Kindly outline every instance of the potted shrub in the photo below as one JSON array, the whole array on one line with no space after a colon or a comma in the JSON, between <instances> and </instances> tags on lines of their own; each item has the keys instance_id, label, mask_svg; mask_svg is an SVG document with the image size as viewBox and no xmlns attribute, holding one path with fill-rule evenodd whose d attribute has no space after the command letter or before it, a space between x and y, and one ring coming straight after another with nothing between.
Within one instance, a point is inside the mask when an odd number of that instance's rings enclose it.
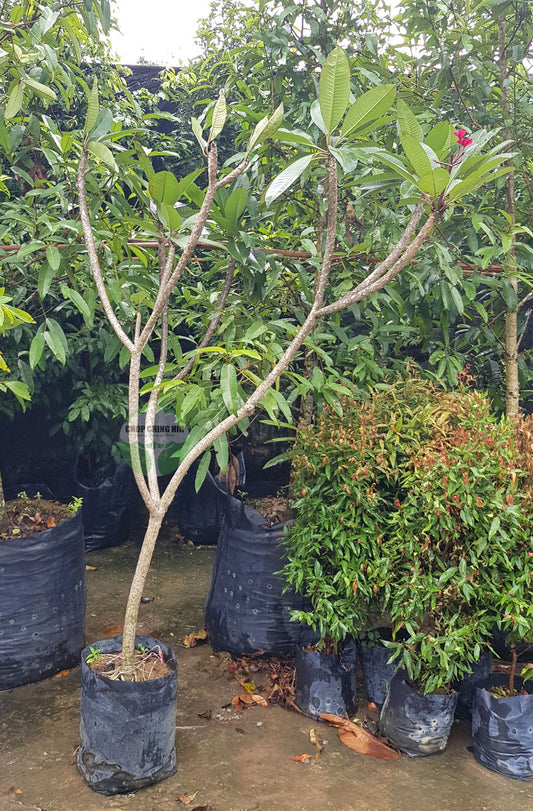
<instances>
[{"instance_id":1,"label":"potted shrub","mask_svg":"<svg viewBox=\"0 0 533 811\"><path fill-rule=\"evenodd\" d=\"M470 674L473 666L486 651L495 623L501 624L502 618L517 615L529 630L532 618L526 619L526 607L519 596L527 591L531 574L529 520L524 491L520 487L521 475L515 423L494 417L487 396L460 387L455 391L441 394L439 401L424 408L424 418L432 434L413 453L400 478L404 494L397 510L390 513L382 551L390 561L390 588L384 606L390 615L394 632L407 632L406 639L386 643L404 669L404 674L396 676L381 715L382 732L400 747L409 750L411 739L418 741L411 754L422 755L444 749L445 738L439 734L433 743L427 743L428 734L421 731L417 713L407 702L420 703L412 688L421 696L452 691L453 683ZM402 707L395 706L397 693ZM454 713L447 712L450 723Z\"/></svg>"},{"instance_id":2,"label":"potted shrub","mask_svg":"<svg viewBox=\"0 0 533 811\"><path fill-rule=\"evenodd\" d=\"M303 594L309 603L309 611L293 612L294 619L312 627L323 646L330 640L337 643L349 636L372 648L383 649L377 628L386 622L384 605L390 592L389 560L382 552L388 516L403 496L400 474L409 457L410 448L427 434L425 422L419 417L421 406L435 395L435 388L409 374L409 368L405 377L387 386L372 390L365 398L345 400L338 407L326 406L314 425L301 424L291 456L291 483L296 518L294 526L286 532L285 547L288 561L284 569L285 581Z\"/></svg>"},{"instance_id":3,"label":"potted shrub","mask_svg":"<svg viewBox=\"0 0 533 811\"><path fill-rule=\"evenodd\" d=\"M425 431L424 422L417 417L420 408L433 394L434 388L408 375L389 386L374 390L364 399L342 400L338 408L326 406L314 425L300 424L292 454L291 487L294 500L295 524L286 533L284 542L287 561L283 571L287 583L303 594L308 604L307 610L293 611L294 619L312 628L316 636L316 654L323 652L334 653L337 646L349 638L365 643L361 661L366 686L381 682L382 676L370 670L379 662L393 673L395 668L375 629L384 623L384 605L390 592L389 559L382 552L388 516L402 496L400 473L408 458L409 449ZM369 697L382 704L384 684L379 693ZM297 662L297 684L299 666L303 663L301 654ZM368 656L366 648L373 649Z\"/></svg>"},{"instance_id":4,"label":"potted shrub","mask_svg":"<svg viewBox=\"0 0 533 811\"><path fill-rule=\"evenodd\" d=\"M472 713L473 754L476 760L486 767L503 775L524 780L533 780L533 729L531 720L533 716L533 664L517 665L520 651L530 650L533 639L533 609L531 604L532 552L530 530L515 547L510 558L511 565L504 571L504 579L500 584L500 593L495 607L500 615L499 635L507 644L511 661L508 675L494 674L477 684L474 690ZM533 417L530 415L517 422L517 467L522 474L520 489L530 521L533 489L533 462L531 454L531 445L533 438Z\"/></svg>"},{"instance_id":5,"label":"potted shrub","mask_svg":"<svg viewBox=\"0 0 533 811\"><path fill-rule=\"evenodd\" d=\"M77 664L80 652L85 642L85 571L80 501L74 501L71 508L40 498L29 498L25 492L6 504L0 475L0 690L8 689L41 679ZM4 295L4 288L0 288L0 335L19 324L34 321L28 314L10 304L11 298ZM0 393L14 395L23 407L29 398L28 387L20 381L5 379L0 381ZM10 372L0 352L0 372Z\"/></svg>"},{"instance_id":6,"label":"potted shrub","mask_svg":"<svg viewBox=\"0 0 533 811\"><path fill-rule=\"evenodd\" d=\"M320 639L341 640L347 633L364 642L370 637L389 650L388 664L403 669L393 681L381 715L382 731L397 745L417 757L444 749L457 700L453 685L471 675L474 664L484 656L494 624L503 611L499 589L509 573L522 576L528 560L524 542L527 521L518 486L516 438L513 423L493 417L487 397L460 387L451 393L412 377L374 391L366 400L343 402L341 414L327 409L314 426L302 426L295 447L293 463L293 491L300 495L295 504L296 521L285 542L289 561L284 571L287 581L303 593L311 603L308 611L295 612L293 617L314 627ZM426 695L432 694L429 731L420 722ZM380 640L376 628L388 624L390 639ZM443 722L438 721L434 709L442 704ZM517 558L510 554L519 547L522 551Z\"/></svg>"},{"instance_id":7,"label":"potted shrub","mask_svg":"<svg viewBox=\"0 0 533 811\"><path fill-rule=\"evenodd\" d=\"M29 498L23 493L6 504L4 520L0 529L0 690L8 689L39 680L79 664L80 653L85 643L85 566L83 542L83 527L79 500L74 500L70 507L40 498Z\"/></svg>"}]
</instances>

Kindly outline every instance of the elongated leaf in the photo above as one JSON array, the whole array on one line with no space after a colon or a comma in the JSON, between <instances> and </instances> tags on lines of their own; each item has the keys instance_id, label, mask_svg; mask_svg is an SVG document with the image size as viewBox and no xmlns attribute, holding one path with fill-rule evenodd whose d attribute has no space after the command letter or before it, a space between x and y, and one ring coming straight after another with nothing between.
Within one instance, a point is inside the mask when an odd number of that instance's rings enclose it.
<instances>
[{"instance_id":1,"label":"elongated leaf","mask_svg":"<svg viewBox=\"0 0 533 811\"><path fill-rule=\"evenodd\" d=\"M219 135L223 128L226 120L227 114L226 99L223 90L220 90L218 98L213 111L212 123L208 141L211 142Z\"/></svg>"},{"instance_id":2,"label":"elongated leaf","mask_svg":"<svg viewBox=\"0 0 533 811\"><path fill-rule=\"evenodd\" d=\"M57 334L53 332L45 331L43 334L45 340L55 357L59 360L62 365L64 365L66 361L66 352L62 342Z\"/></svg>"},{"instance_id":3,"label":"elongated leaf","mask_svg":"<svg viewBox=\"0 0 533 811\"><path fill-rule=\"evenodd\" d=\"M149 182L149 192L154 201L158 203L165 203L172 206L177 202L179 195L179 185L177 180L173 173L166 171L162 171L156 173Z\"/></svg>"},{"instance_id":4,"label":"elongated leaf","mask_svg":"<svg viewBox=\"0 0 533 811\"><path fill-rule=\"evenodd\" d=\"M238 228L241 217L246 207L248 199L248 191L243 188L239 188L232 191L225 205L225 215L229 223L231 228Z\"/></svg>"},{"instance_id":5,"label":"elongated leaf","mask_svg":"<svg viewBox=\"0 0 533 811\"><path fill-rule=\"evenodd\" d=\"M22 83L18 82L13 84L10 90L7 103L4 112L4 119L10 119L17 115L23 104L24 90Z\"/></svg>"},{"instance_id":6,"label":"elongated leaf","mask_svg":"<svg viewBox=\"0 0 533 811\"><path fill-rule=\"evenodd\" d=\"M54 278L54 271L48 261L43 262L39 271L38 282L38 292L41 299L45 299Z\"/></svg>"},{"instance_id":7,"label":"elongated leaf","mask_svg":"<svg viewBox=\"0 0 533 811\"><path fill-rule=\"evenodd\" d=\"M229 413L236 413L240 404L240 398L238 397L237 376L235 367L231 363L227 363L222 366L220 377L220 384L223 401Z\"/></svg>"},{"instance_id":8,"label":"elongated leaf","mask_svg":"<svg viewBox=\"0 0 533 811\"><path fill-rule=\"evenodd\" d=\"M60 253L57 247L53 246L49 246L46 250L46 257L47 261L54 272L60 268L61 258Z\"/></svg>"},{"instance_id":9,"label":"elongated leaf","mask_svg":"<svg viewBox=\"0 0 533 811\"><path fill-rule=\"evenodd\" d=\"M207 145L207 143L203 137L203 132L202 127L199 121L195 117L191 117L191 126L194 134L203 152L204 152Z\"/></svg>"},{"instance_id":10,"label":"elongated leaf","mask_svg":"<svg viewBox=\"0 0 533 811\"><path fill-rule=\"evenodd\" d=\"M44 350L45 344L45 340L43 332L36 334L32 340L30 347L29 354L29 361L31 369L33 370L40 360L42 356Z\"/></svg>"},{"instance_id":11,"label":"elongated leaf","mask_svg":"<svg viewBox=\"0 0 533 811\"><path fill-rule=\"evenodd\" d=\"M324 122L319 103L318 99L315 99L312 104L310 110L310 115L313 122L323 134L327 135L327 128Z\"/></svg>"},{"instance_id":12,"label":"elongated leaf","mask_svg":"<svg viewBox=\"0 0 533 811\"><path fill-rule=\"evenodd\" d=\"M81 313L87 326L91 326L92 316L90 308L79 292L67 287L65 291L68 297Z\"/></svg>"},{"instance_id":13,"label":"elongated leaf","mask_svg":"<svg viewBox=\"0 0 533 811\"><path fill-rule=\"evenodd\" d=\"M99 160L113 170L116 171L117 167L113 154L107 146L101 142L97 141L90 141L88 144L88 150Z\"/></svg>"},{"instance_id":14,"label":"elongated leaf","mask_svg":"<svg viewBox=\"0 0 533 811\"><path fill-rule=\"evenodd\" d=\"M401 133L408 133L419 142L422 140L422 131L420 126L416 117L410 108L402 99L398 99L397 106L397 115Z\"/></svg>"},{"instance_id":15,"label":"elongated leaf","mask_svg":"<svg viewBox=\"0 0 533 811\"><path fill-rule=\"evenodd\" d=\"M435 125L430 131L425 140L426 144L431 147L441 160L448 152L453 142L453 128L450 123L443 121Z\"/></svg>"},{"instance_id":16,"label":"elongated leaf","mask_svg":"<svg viewBox=\"0 0 533 811\"><path fill-rule=\"evenodd\" d=\"M319 102L321 114L328 133L332 132L340 122L344 115L349 101L350 89L350 69L348 60L343 50L337 46L329 55L322 70L319 81Z\"/></svg>"},{"instance_id":17,"label":"elongated leaf","mask_svg":"<svg viewBox=\"0 0 533 811\"><path fill-rule=\"evenodd\" d=\"M478 177L470 177L464 180L457 182L450 190L447 196L447 201L455 201L460 199L485 184L494 180L499 177L513 170L511 167L501 167L488 176Z\"/></svg>"},{"instance_id":18,"label":"elongated leaf","mask_svg":"<svg viewBox=\"0 0 533 811\"><path fill-rule=\"evenodd\" d=\"M454 303L459 314L462 315L464 312L464 304L463 300L459 291L456 287L451 287L450 292Z\"/></svg>"},{"instance_id":19,"label":"elongated leaf","mask_svg":"<svg viewBox=\"0 0 533 811\"><path fill-rule=\"evenodd\" d=\"M26 384L19 381L2 381L1 385L12 392L19 402L25 410L25 402L31 399L28 387Z\"/></svg>"},{"instance_id":20,"label":"elongated leaf","mask_svg":"<svg viewBox=\"0 0 533 811\"><path fill-rule=\"evenodd\" d=\"M247 154L259 143L272 136L279 128L283 119L284 110L283 103L281 103L270 117L266 116L257 123L248 145Z\"/></svg>"},{"instance_id":21,"label":"elongated leaf","mask_svg":"<svg viewBox=\"0 0 533 811\"><path fill-rule=\"evenodd\" d=\"M441 193L445 189L449 182L449 174L443 167L438 167L427 175L420 177L416 184L418 189L427 194L433 197L438 197Z\"/></svg>"},{"instance_id":22,"label":"elongated leaf","mask_svg":"<svg viewBox=\"0 0 533 811\"><path fill-rule=\"evenodd\" d=\"M55 91L51 88L37 81L31 77L27 76L25 80L25 84L29 87L31 87L39 97L49 101L53 101L56 99L56 95Z\"/></svg>"},{"instance_id":23,"label":"elongated leaf","mask_svg":"<svg viewBox=\"0 0 533 811\"><path fill-rule=\"evenodd\" d=\"M158 215L164 225L169 231L174 232L179 230L182 222L181 217L178 212L173 206L166 203L159 203L157 207Z\"/></svg>"},{"instance_id":24,"label":"elongated leaf","mask_svg":"<svg viewBox=\"0 0 533 811\"><path fill-rule=\"evenodd\" d=\"M224 434L214 441L213 446L215 451L217 464L218 464L222 473L225 474L229 460L229 445L227 436Z\"/></svg>"},{"instance_id":25,"label":"elongated leaf","mask_svg":"<svg viewBox=\"0 0 533 811\"><path fill-rule=\"evenodd\" d=\"M416 174L420 177L431 174L433 168L429 159L421 144L417 139L407 132L400 134L400 139L405 153L408 160Z\"/></svg>"},{"instance_id":26,"label":"elongated leaf","mask_svg":"<svg viewBox=\"0 0 533 811\"><path fill-rule=\"evenodd\" d=\"M373 158L383 163L391 168L395 171L396 175L414 184L416 183L416 178L408 172L407 168L403 162L396 156L381 150L378 149L370 151Z\"/></svg>"},{"instance_id":27,"label":"elongated leaf","mask_svg":"<svg viewBox=\"0 0 533 811\"><path fill-rule=\"evenodd\" d=\"M360 130L367 126L370 122L378 119L388 111L394 102L396 93L396 89L394 85L381 85L371 89L358 98L350 108L342 125L341 134L345 137L351 133L355 134Z\"/></svg>"},{"instance_id":28,"label":"elongated leaf","mask_svg":"<svg viewBox=\"0 0 533 811\"><path fill-rule=\"evenodd\" d=\"M99 99L97 78L94 76L92 87L89 94L88 107L84 130L84 134L89 134L95 125L99 111Z\"/></svg>"},{"instance_id":29,"label":"elongated leaf","mask_svg":"<svg viewBox=\"0 0 533 811\"><path fill-rule=\"evenodd\" d=\"M265 196L265 203L268 206L278 198L282 194L299 178L314 159L315 155L307 155L296 160L288 166L271 182L266 191Z\"/></svg>"},{"instance_id":30,"label":"elongated leaf","mask_svg":"<svg viewBox=\"0 0 533 811\"><path fill-rule=\"evenodd\" d=\"M199 464L197 470L195 478L195 488L196 492L198 492L205 480L208 471L211 458L210 452L205 452L202 456Z\"/></svg>"}]
</instances>

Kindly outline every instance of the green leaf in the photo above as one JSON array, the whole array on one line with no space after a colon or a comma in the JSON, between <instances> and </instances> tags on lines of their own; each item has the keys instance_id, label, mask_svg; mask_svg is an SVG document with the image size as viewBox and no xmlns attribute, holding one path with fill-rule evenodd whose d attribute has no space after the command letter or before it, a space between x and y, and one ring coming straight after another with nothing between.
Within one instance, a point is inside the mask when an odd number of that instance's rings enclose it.
<instances>
[{"instance_id":1,"label":"green leaf","mask_svg":"<svg viewBox=\"0 0 533 811\"><path fill-rule=\"evenodd\" d=\"M95 157L114 171L117 171L117 166L113 155L110 149L104 144L98 141L90 141L88 144L88 149Z\"/></svg>"},{"instance_id":2,"label":"green leaf","mask_svg":"<svg viewBox=\"0 0 533 811\"><path fill-rule=\"evenodd\" d=\"M1 385L11 391L17 399L23 408L25 408L25 402L31 399L28 387L26 384L19 381L2 381Z\"/></svg>"},{"instance_id":3,"label":"green leaf","mask_svg":"<svg viewBox=\"0 0 533 811\"><path fill-rule=\"evenodd\" d=\"M224 213L229 222L231 227L238 228L239 223L248 201L248 191L243 188L238 188L231 192L225 205Z\"/></svg>"},{"instance_id":4,"label":"green leaf","mask_svg":"<svg viewBox=\"0 0 533 811\"><path fill-rule=\"evenodd\" d=\"M457 310L460 315L464 314L464 303L461 295L459 291L456 287L451 287L450 292L453 300L455 304Z\"/></svg>"},{"instance_id":5,"label":"green leaf","mask_svg":"<svg viewBox=\"0 0 533 811\"><path fill-rule=\"evenodd\" d=\"M449 183L449 174L443 167L437 167L428 174L421 177L416 184L418 189L427 194L435 198L439 196Z\"/></svg>"},{"instance_id":6,"label":"green leaf","mask_svg":"<svg viewBox=\"0 0 533 811\"><path fill-rule=\"evenodd\" d=\"M17 82L12 85L9 94L7 104L4 111L4 119L10 119L17 115L23 104L24 90L23 83Z\"/></svg>"},{"instance_id":7,"label":"green leaf","mask_svg":"<svg viewBox=\"0 0 533 811\"><path fill-rule=\"evenodd\" d=\"M235 367L231 363L227 363L222 366L220 377L220 385L223 401L229 413L236 413L241 403L238 394L237 376Z\"/></svg>"},{"instance_id":8,"label":"green leaf","mask_svg":"<svg viewBox=\"0 0 533 811\"><path fill-rule=\"evenodd\" d=\"M395 100L396 88L394 85L381 85L371 89L358 98L350 108L342 125L341 133L343 137L362 129L385 114L390 108Z\"/></svg>"},{"instance_id":9,"label":"green leaf","mask_svg":"<svg viewBox=\"0 0 533 811\"><path fill-rule=\"evenodd\" d=\"M49 246L46 250L46 258L51 268L54 272L60 269L61 259L60 253L57 247L53 246Z\"/></svg>"},{"instance_id":10,"label":"green leaf","mask_svg":"<svg viewBox=\"0 0 533 811\"><path fill-rule=\"evenodd\" d=\"M319 102L321 114L328 133L332 132L342 119L349 101L350 89L350 69L348 60L343 50L337 46L329 55L322 70L319 81Z\"/></svg>"},{"instance_id":11,"label":"green leaf","mask_svg":"<svg viewBox=\"0 0 533 811\"><path fill-rule=\"evenodd\" d=\"M289 164L277 177L275 177L268 187L265 193L265 202L268 207L273 202L282 194L299 178L314 159L315 155L306 155Z\"/></svg>"},{"instance_id":12,"label":"green leaf","mask_svg":"<svg viewBox=\"0 0 533 811\"><path fill-rule=\"evenodd\" d=\"M260 120L256 126L253 132L248 145L247 154L258 144L263 141L272 136L279 128L283 119L284 110L283 103L281 103L270 117L267 116Z\"/></svg>"},{"instance_id":13,"label":"green leaf","mask_svg":"<svg viewBox=\"0 0 533 811\"><path fill-rule=\"evenodd\" d=\"M41 299L45 299L54 278L54 272L48 261L43 262L39 271L38 282L38 292Z\"/></svg>"},{"instance_id":14,"label":"green leaf","mask_svg":"<svg viewBox=\"0 0 533 811\"><path fill-rule=\"evenodd\" d=\"M158 203L165 203L172 206L176 203L179 198L179 184L174 174L168 171L159 171L149 180L149 192L154 201Z\"/></svg>"},{"instance_id":15,"label":"green leaf","mask_svg":"<svg viewBox=\"0 0 533 811\"><path fill-rule=\"evenodd\" d=\"M410 108L402 99L398 99L397 106L397 115L401 133L408 133L418 142L422 142L422 131L420 126L416 117Z\"/></svg>"},{"instance_id":16,"label":"green leaf","mask_svg":"<svg viewBox=\"0 0 533 811\"><path fill-rule=\"evenodd\" d=\"M415 173L420 177L431 174L433 169L430 161L420 142L408 132L402 132L400 138L405 154Z\"/></svg>"},{"instance_id":17,"label":"green leaf","mask_svg":"<svg viewBox=\"0 0 533 811\"><path fill-rule=\"evenodd\" d=\"M482 186L513 170L509 167L502 167L489 175L481 177L471 176L464 180L454 182L445 198L450 202L458 200L476 190Z\"/></svg>"},{"instance_id":18,"label":"green leaf","mask_svg":"<svg viewBox=\"0 0 533 811\"><path fill-rule=\"evenodd\" d=\"M56 94L54 90L46 85L43 84L28 76L25 79L25 84L33 89L38 96L46 100L52 101L56 101Z\"/></svg>"},{"instance_id":19,"label":"green leaf","mask_svg":"<svg viewBox=\"0 0 533 811\"><path fill-rule=\"evenodd\" d=\"M202 456L199 464L197 470L195 478L195 489L197 493L204 482L208 472L211 458L211 455L209 451L206 451Z\"/></svg>"},{"instance_id":20,"label":"green leaf","mask_svg":"<svg viewBox=\"0 0 533 811\"><path fill-rule=\"evenodd\" d=\"M43 332L36 334L33 339L30 346L29 354L29 358L30 366L32 370L36 367L40 360L42 356L44 350L45 344L45 340Z\"/></svg>"},{"instance_id":21,"label":"green leaf","mask_svg":"<svg viewBox=\"0 0 533 811\"><path fill-rule=\"evenodd\" d=\"M157 208L159 217L164 226L171 232L179 231L182 222L181 217L177 210L173 208L173 206L166 203L160 203Z\"/></svg>"},{"instance_id":22,"label":"green leaf","mask_svg":"<svg viewBox=\"0 0 533 811\"><path fill-rule=\"evenodd\" d=\"M383 163L393 169L396 175L416 185L416 178L408 172L407 168L401 159L390 153L385 152L384 150L372 148L371 150L367 150L373 158Z\"/></svg>"},{"instance_id":23,"label":"green leaf","mask_svg":"<svg viewBox=\"0 0 533 811\"><path fill-rule=\"evenodd\" d=\"M84 129L84 134L89 134L95 125L99 111L99 103L98 84L96 75L93 80L93 84L89 94L87 114Z\"/></svg>"},{"instance_id":24,"label":"green leaf","mask_svg":"<svg viewBox=\"0 0 533 811\"><path fill-rule=\"evenodd\" d=\"M92 313L87 303L78 291L70 288L65 288L65 292L68 297L81 313L87 326L90 327L92 324Z\"/></svg>"},{"instance_id":25,"label":"green leaf","mask_svg":"<svg viewBox=\"0 0 533 811\"><path fill-rule=\"evenodd\" d=\"M193 132L204 154L207 144L203 137L203 132L202 127L199 121L195 117L191 117L191 124Z\"/></svg>"},{"instance_id":26,"label":"green leaf","mask_svg":"<svg viewBox=\"0 0 533 811\"><path fill-rule=\"evenodd\" d=\"M219 135L223 128L226 120L227 114L226 100L222 88L219 92L219 96L215 105L213 112L211 129L209 135L208 142L213 141Z\"/></svg>"},{"instance_id":27,"label":"green leaf","mask_svg":"<svg viewBox=\"0 0 533 811\"><path fill-rule=\"evenodd\" d=\"M226 471L229 460L229 443L226 434L223 434L214 441L213 446L215 451L217 463L223 475Z\"/></svg>"},{"instance_id":28,"label":"green leaf","mask_svg":"<svg viewBox=\"0 0 533 811\"><path fill-rule=\"evenodd\" d=\"M432 148L435 153L441 158L447 154L453 141L453 126L447 122L443 121L435 125L430 131L425 140L426 145Z\"/></svg>"}]
</instances>

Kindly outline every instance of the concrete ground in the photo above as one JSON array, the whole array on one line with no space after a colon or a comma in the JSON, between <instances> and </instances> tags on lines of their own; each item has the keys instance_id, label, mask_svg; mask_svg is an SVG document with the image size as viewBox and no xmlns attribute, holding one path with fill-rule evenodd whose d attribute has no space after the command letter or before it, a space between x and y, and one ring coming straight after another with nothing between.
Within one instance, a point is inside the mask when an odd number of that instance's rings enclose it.
<instances>
[{"instance_id":1,"label":"concrete ground","mask_svg":"<svg viewBox=\"0 0 533 811\"><path fill-rule=\"evenodd\" d=\"M471 740L468 722L455 722L445 754L423 759L386 762L356 754L340 743L335 730L277 706L249 708L236 715L232 708L224 710L240 687L228 670L225 655L214 655L208 644L187 649L180 643L186 634L203 627L203 605L210 583L215 548L180 546L169 528L157 547L145 595L154 599L141 607L139 632L161 639L178 652L177 775L161 783L128 796L106 797L94 793L81 781L74 764L79 735L80 668L59 677L0 693L0 811L106 811L111 808L132 811L168 811L175 809L226 811L394 811L533 811L533 784L500 777L477 764L469 750ZM87 588L88 598L87 640L90 644L103 637L105 630L122 624L122 615L137 550L130 541L125 546L88 554ZM315 752L308 733L316 727L325 746L319 760L292 762L291 756ZM359 703L366 712L364 695Z\"/></svg>"}]
</instances>

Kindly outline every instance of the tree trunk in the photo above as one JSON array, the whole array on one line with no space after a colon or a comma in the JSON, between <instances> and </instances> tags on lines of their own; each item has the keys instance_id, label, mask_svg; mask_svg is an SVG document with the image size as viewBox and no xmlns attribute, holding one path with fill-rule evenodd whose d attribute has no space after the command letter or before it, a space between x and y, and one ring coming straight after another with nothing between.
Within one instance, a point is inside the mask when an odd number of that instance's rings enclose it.
<instances>
[{"instance_id":1,"label":"tree trunk","mask_svg":"<svg viewBox=\"0 0 533 811\"><path fill-rule=\"evenodd\" d=\"M516 220L515 203L514 172L510 171L505 177L505 211L508 217L511 244L506 253L504 259L505 277L514 292L514 302L512 306L506 301L504 338L506 414L509 418L518 415L519 411L518 345L518 326L517 317L518 283L516 253L514 242L514 233ZM513 135L510 125L511 115L510 92L510 72L508 67L505 17L498 17L498 34L499 42L498 57L502 103L502 115L504 123L503 135L506 140L511 140ZM513 159L506 161L507 166L513 166Z\"/></svg>"}]
</instances>

